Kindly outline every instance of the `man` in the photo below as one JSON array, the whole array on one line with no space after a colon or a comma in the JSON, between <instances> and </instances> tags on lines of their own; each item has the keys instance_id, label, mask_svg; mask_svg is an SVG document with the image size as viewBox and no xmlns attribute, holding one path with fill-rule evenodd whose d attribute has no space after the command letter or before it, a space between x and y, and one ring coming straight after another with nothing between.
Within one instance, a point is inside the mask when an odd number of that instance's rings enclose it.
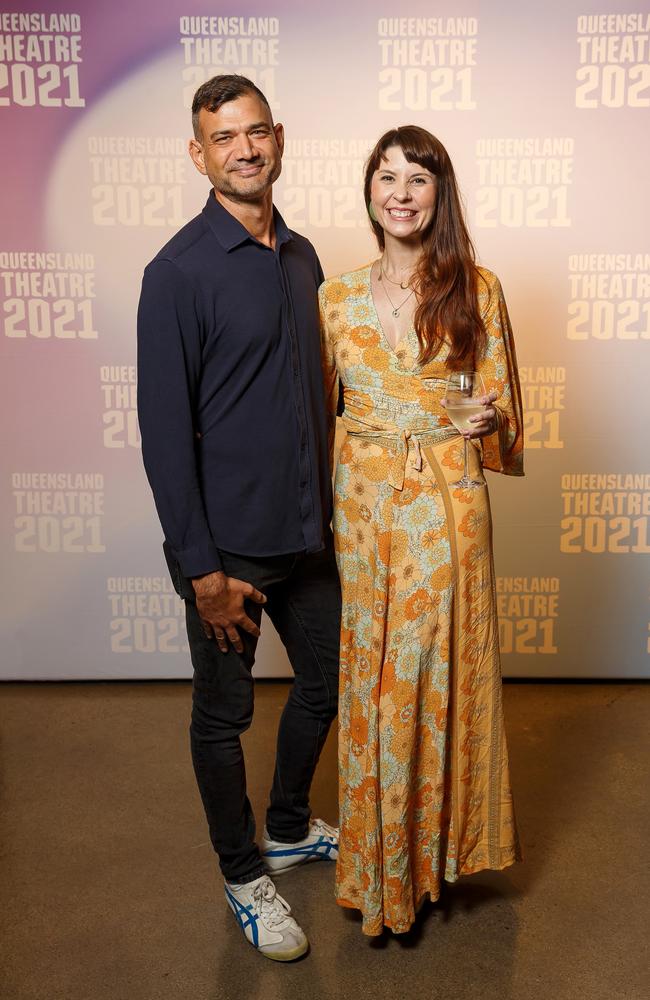
<instances>
[{"instance_id":1,"label":"man","mask_svg":"<svg viewBox=\"0 0 650 1000\"><path fill-rule=\"evenodd\" d=\"M194 134L188 149L195 166L213 184L205 208L164 247L145 270L138 316L138 402L144 461L165 536L165 553L176 588L186 601L186 621L194 672L190 735L194 769L225 884L226 898L248 940L266 957L286 962L306 952L308 942L268 874L308 860L337 858L338 831L318 820L310 822L309 789L316 764L336 710L340 595L330 530L331 500L326 421L321 378L317 298L322 272L312 244L288 229L272 203L272 185L280 173L284 137L282 124L274 124L267 100L252 82L241 76L220 75L198 88L191 108ZM247 794L240 734L250 726L253 710L252 668L263 607L268 612L287 650L296 677L279 725L275 773L261 849L254 843L255 824Z\"/></svg>"}]
</instances>

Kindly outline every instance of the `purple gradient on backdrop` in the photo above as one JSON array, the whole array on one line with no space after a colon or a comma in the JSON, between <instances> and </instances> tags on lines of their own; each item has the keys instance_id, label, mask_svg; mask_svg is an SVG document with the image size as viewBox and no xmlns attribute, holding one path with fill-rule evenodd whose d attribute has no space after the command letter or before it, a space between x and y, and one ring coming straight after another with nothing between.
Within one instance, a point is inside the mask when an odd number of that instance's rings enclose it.
<instances>
[{"instance_id":1,"label":"purple gradient on backdrop","mask_svg":"<svg viewBox=\"0 0 650 1000\"><path fill-rule=\"evenodd\" d=\"M3 246L18 250L41 248L43 236L41 224L45 200L44 167L55 162L56 154L68 131L95 101L135 69L143 67L162 52L179 45L179 17L186 15L240 15L239 4L192 0L170 4L118 0L105 4L84 0L69 5L61 0L46 0L37 4L7 5L10 10L45 13L61 13L70 9L81 16L82 50L83 61L80 66L80 90L87 107L78 109L9 107L1 110L3 141L0 147L0 175L3 179L0 195L0 216L3 220ZM258 0L246 16L282 15L304 7L296 0L278 2ZM146 106L143 110L143 132L146 133ZM336 8L336 2L328 6Z\"/></svg>"}]
</instances>

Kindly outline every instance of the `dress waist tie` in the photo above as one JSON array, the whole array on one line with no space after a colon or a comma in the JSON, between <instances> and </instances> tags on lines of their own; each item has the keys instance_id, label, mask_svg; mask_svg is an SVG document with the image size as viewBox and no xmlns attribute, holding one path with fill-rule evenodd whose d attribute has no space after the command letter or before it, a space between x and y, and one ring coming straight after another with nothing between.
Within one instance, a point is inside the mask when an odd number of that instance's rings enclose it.
<instances>
[{"instance_id":1,"label":"dress waist tie","mask_svg":"<svg viewBox=\"0 0 650 1000\"><path fill-rule=\"evenodd\" d=\"M391 487L399 491L403 490L409 458L409 442L412 453L410 464L415 471L421 472L423 467L422 445L434 444L457 435L457 431L452 427L444 427L433 430L424 430L417 433L409 429L360 427L347 421L344 416L343 422L349 435L385 444L392 452L388 482Z\"/></svg>"}]
</instances>

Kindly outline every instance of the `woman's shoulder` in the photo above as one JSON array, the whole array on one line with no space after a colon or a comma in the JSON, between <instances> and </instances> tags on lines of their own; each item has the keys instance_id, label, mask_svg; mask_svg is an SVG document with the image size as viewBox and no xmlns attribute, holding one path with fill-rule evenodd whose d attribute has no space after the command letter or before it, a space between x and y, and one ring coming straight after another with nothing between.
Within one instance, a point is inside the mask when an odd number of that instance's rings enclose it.
<instances>
[{"instance_id":1,"label":"woman's shoulder","mask_svg":"<svg viewBox=\"0 0 650 1000\"><path fill-rule=\"evenodd\" d=\"M477 291L479 307L484 319L490 313L500 308L500 304L503 300L503 292L500 280L493 272L482 266L477 266L478 276Z\"/></svg>"},{"instance_id":2,"label":"woman's shoulder","mask_svg":"<svg viewBox=\"0 0 650 1000\"><path fill-rule=\"evenodd\" d=\"M320 287L319 293L324 300L333 299L339 301L352 295L366 294L367 289L369 272L372 265L371 263L326 279Z\"/></svg>"},{"instance_id":3,"label":"woman's shoulder","mask_svg":"<svg viewBox=\"0 0 650 1000\"><path fill-rule=\"evenodd\" d=\"M482 266L477 266L477 271L479 276L478 289L479 295L484 294L490 295L493 291L497 291L502 287L499 279L495 273Z\"/></svg>"}]
</instances>

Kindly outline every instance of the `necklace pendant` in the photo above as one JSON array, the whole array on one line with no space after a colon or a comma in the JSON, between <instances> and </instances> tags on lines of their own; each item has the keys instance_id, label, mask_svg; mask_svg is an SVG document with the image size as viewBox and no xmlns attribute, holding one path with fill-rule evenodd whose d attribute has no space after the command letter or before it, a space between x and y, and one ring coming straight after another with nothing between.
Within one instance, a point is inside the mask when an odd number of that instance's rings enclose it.
<instances>
[{"instance_id":1,"label":"necklace pendant","mask_svg":"<svg viewBox=\"0 0 650 1000\"><path fill-rule=\"evenodd\" d=\"M398 317L399 315L399 309L393 309L393 311L392 313L394 317Z\"/></svg>"},{"instance_id":2,"label":"necklace pendant","mask_svg":"<svg viewBox=\"0 0 650 1000\"><path fill-rule=\"evenodd\" d=\"M400 287L402 290L406 290L409 288L409 284L408 283L406 284L400 283Z\"/></svg>"}]
</instances>

